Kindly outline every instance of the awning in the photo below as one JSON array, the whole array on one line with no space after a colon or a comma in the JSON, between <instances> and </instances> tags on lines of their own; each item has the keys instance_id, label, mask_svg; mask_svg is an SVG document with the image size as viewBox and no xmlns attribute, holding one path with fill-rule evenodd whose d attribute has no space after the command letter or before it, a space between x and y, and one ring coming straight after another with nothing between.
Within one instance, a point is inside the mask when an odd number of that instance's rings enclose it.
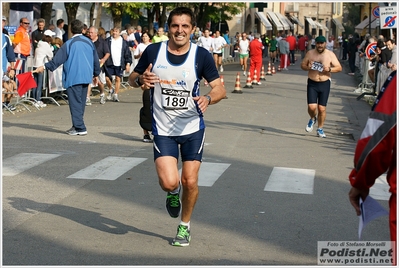
<instances>
[{"instance_id":1,"label":"awning","mask_svg":"<svg viewBox=\"0 0 399 268\"><path fill-rule=\"evenodd\" d=\"M322 29L323 27L319 22L315 21L313 22L316 24L317 28Z\"/></svg>"},{"instance_id":2,"label":"awning","mask_svg":"<svg viewBox=\"0 0 399 268\"><path fill-rule=\"evenodd\" d=\"M300 22L298 18L292 15L290 15L291 20L296 24L297 24L302 28L304 28L304 25Z\"/></svg>"},{"instance_id":3,"label":"awning","mask_svg":"<svg viewBox=\"0 0 399 268\"><path fill-rule=\"evenodd\" d=\"M291 30L289 29L293 30L294 29L293 25L286 17L279 13L275 13L279 19L280 21L283 25L285 30Z\"/></svg>"},{"instance_id":4,"label":"awning","mask_svg":"<svg viewBox=\"0 0 399 268\"><path fill-rule=\"evenodd\" d=\"M280 21L277 17L274 12L268 11L267 10L267 14L273 24L277 29L279 31L280 31L284 30L284 26L282 25Z\"/></svg>"},{"instance_id":5,"label":"awning","mask_svg":"<svg viewBox=\"0 0 399 268\"><path fill-rule=\"evenodd\" d=\"M329 31L328 27L327 27L323 25L323 29L327 32L329 32Z\"/></svg>"},{"instance_id":6,"label":"awning","mask_svg":"<svg viewBox=\"0 0 399 268\"><path fill-rule=\"evenodd\" d=\"M355 25L355 30L360 30L360 31L367 27L368 30L369 20L369 18L364 19L361 23L356 26ZM372 21L371 26L372 29L376 28L376 20L377 19L373 18L370 20Z\"/></svg>"},{"instance_id":7,"label":"awning","mask_svg":"<svg viewBox=\"0 0 399 268\"><path fill-rule=\"evenodd\" d=\"M270 30L274 29L272 28L272 24L270 23L266 17L266 15L262 12L256 12L255 14L266 28L266 30Z\"/></svg>"},{"instance_id":8,"label":"awning","mask_svg":"<svg viewBox=\"0 0 399 268\"><path fill-rule=\"evenodd\" d=\"M316 29L317 27L317 26L314 21L310 18L308 17L306 17L306 19L311 27L312 29Z\"/></svg>"},{"instance_id":9,"label":"awning","mask_svg":"<svg viewBox=\"0 0 399 268\"><path fill-rule=\"evenodd\" d=\"M342 31L344 31L345 30L343 26L340 21L339 21L336 19L332 18L332 20L337 27Z\"/></svg>"}]
</instances>

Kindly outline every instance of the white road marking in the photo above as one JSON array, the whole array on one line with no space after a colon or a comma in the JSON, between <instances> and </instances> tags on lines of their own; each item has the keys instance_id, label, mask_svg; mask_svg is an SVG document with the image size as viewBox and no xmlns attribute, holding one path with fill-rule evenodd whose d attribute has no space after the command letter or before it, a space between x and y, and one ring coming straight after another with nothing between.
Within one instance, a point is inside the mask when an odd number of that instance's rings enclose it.
<instances>
[{"instance_id":1,"label":"white road marking","mask_svg":"<svg viewBox=\"0 0 399 268\"><path fill-rule=\"evenodd\" d=\"M279 167L274 167L272 172L265 186L264 191L282 192L304 194L313 194L313 186L314 182L315 170L307 169L302 169Z\"/></svg>"},{"instance_id":2,"label":"white road marking","mask_svg":"<svg viewBox=\"0 0 399 268\"><path fill-rule=\"evenodd\" d=\"M389 200L391 194L389 191L389 186L386 179L386 174L382 175L375 181L375 183L370 189L369 195L378 200Z\"/></svg>"},{"instance_id":3,"label":"white road marking","mask_svg":"<svg viewBox=\"0 0 399 268\"><path fill-rule=\"evenodd\" d=\"M53 159L61 155L59 154L54 154L32 153L21 153L14 156L7 158L3 160L3 165L2 172L3 176L14 176L36 166Z\"/></svg>"},{"instance_id":4,"label":"white road marking","mask_svg":"<svg viewBox=\"0 0 399 268\"><path fill-rule=\"evenodd\" d=\"M128 171L134 167L145 161L148 158L123 157L119 157L109 156L69 176L66 178L79 179L88 179L93 180L91 179L104 180L115 180Z\"/></svg>"},{"instance_id":5,"label":"white road marking","mask_svg":"<svg viewBox=\"0 0 399 268\"><path fill-rule=\"evenodd\" d=\"M218 179L230 165L231 164L223 163L215 163L203 162L202 161L201 166L199 171L198 186L211 187ZM181 174L181 168L178 173Z\"/></svg>"}]
</instances>

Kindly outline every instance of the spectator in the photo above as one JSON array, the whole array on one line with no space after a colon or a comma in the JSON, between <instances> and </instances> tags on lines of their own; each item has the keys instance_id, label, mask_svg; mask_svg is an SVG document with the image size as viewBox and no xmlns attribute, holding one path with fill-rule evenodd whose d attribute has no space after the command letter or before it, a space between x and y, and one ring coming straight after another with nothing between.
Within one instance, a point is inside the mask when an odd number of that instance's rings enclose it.
<instances>
[{"instance_id":1,"label":"spectator","mask_svg":"<svg viewBox=\"0 0 399 268\"><path fill-rule=\"evenodd\" d=\"M269 50L270 54L270 58L273 64L276 62L277 51L278 47L278 40L277 42L276 37L277 36L273 35L271 40L270 41L270 46Z\"/></svg>"},{"instance_id":2,"label":"spectator","mask_svg":"<svg viewBox=\"0 0 399 268\"><path fill-rule=\"evenodd\" d=\"M329 36L327 41L326 44L326 49L331 50L329 51L333 51L334 47L334 41L332 36Z\"/></svg>"},{"instance_id":3,"label":"spectator","mask_svg":"<svg viewBox=\"0 0 399 268\"><path fill-rule=\"evenodd\" d=\"M219 102L225 95L225 90L221 82L211 56L205 49L198 47L189 40L190 34L194 29L195 19L193 11L186 7L178 7L171 11L167 21L170 28L170 42L163 42L151 45L147 47L134 71L129 78L129 84L135 87L144 86L146 90L150 90L152 102L152 116L154 120L152 130L154 137L154 160L159 179L159 183L162 189L167 192L166 205L169 215L174 218L179 217L181 210L181 220L178 226L176 236L172 242L172 246L189 246L191 237L190 232L190 222L192 213L198 197L198 174L202 159L205 128L203 117L209 105ZM198 80L201 76L205 78L212 88L206 96L199 93ZM181 153L182 163L182 171L180 177L178 169L179 149ZM168 93L162 93L162 88L169 88ZM179 100L168 102L169 98ZM181 188L184 191L180 200ZM160 65L166 68L154 68ZM176 80L183 83L171 83Z\"/></svg>"},{"instance_id":4,"label":"spectator","mask_svg":"<svg viewBox=\"0 0 399 268\"><path fill-rule=\"evenodd\" d=\"M290 61L289 57L290 49L289 44L286 39L286 35L282 33L281 37L282 37L280 41L278 43L278 48L280 55L280 68L283 70L288 70L288 65L290 65Z\"/></svg>"},{"instance_id":5,"label":"spectator","mask_svg":"<svg viewBox=\"0 0 399 268\"><path fill-rule=\"evenodd\" d=\"M63 34L65 33L64 28L64 20L62 19L58 19L56 23L57 25L57 26L54 31L56 33L55 37L57 37L61 39L62 41L63 39Z\"/></svg>"},{"instance_id":6,"label":"spectator","mask_svg":"<svg viewBox=\"0 0 399 268\"><path fill-rule=\"evenodd\" d=\"M38 42L42 40L44 35L45 27L45 21L43 18L39 18L37 21L37 28L36 30L32 32L31 37L32 42L33 46L33 51L35 54L35 52Z\"/></svg>"},{"instance_id":7,"label":"spectator","mask_svg":"<svg viewBox=\"0 0 399 268\"><path fill-rule=\"evenodd\" d=\"M345 61L349 58L346 57L348 57L349 47L349 40L346 38L344 38L342 44L342 60Z\"/></svg>"},{"instance_id":8,"label":"spectator","mask_svg":"<svg viewBox=\"0 0 399 268\"><path fill-rule=\"evenodd\" d=\"M88 86L92 81L93 77L97 77L100 72L99 59L95 48L92 42L85 37L82 36L83 24L80 20L73 20L71 23L71 30L73 37L66 42L59 50L52 60L44 65L47 70L53 71L63 64L63 86L66 88L68 97L68 102L72 119L72 127L65 132L69 135L87 135L87 129L83 119ZM43 72L45 68L41 66L36 69L37 72Z\"/></svg>"},{"instance_id":9,"label":"spectator","mask_svg":"<svg viewBox=\"0 0 399 268\"><path fill-rule=\"evenodd\" d=\"M53 51L51 45L53 40L52 36L56 34L50 30L46 30L43 34L43 39L37 43L37 47L35 51L35 55L33 65L33 70L36 70L37 67L41 66L53 58ZM44 77L43 73L33 72L33 75L36 82L37 86L36 88L32 89L33 98L37 101L33 104L38 108L43 108L47 106L41 100L43 85L43 77Z\"/></svg>"},{"instance_id":10,"label":"spectator","mask_svg":"<svg viewBox=\"0 0 399 268\"><path fill-rule=\"evenodd\" d=\"M55 28L56 28L54 24L49 24L48 27L48 29L54 32L55 32Z\"/></svg>"},{"instance_id":11,"label":"spectator","mask_svg":"<svg viewBox=\"0 0 399 268\"><path fill-rule=\"evenodd\" d=\"M262 63L262 51L264 47L262 43L259 39L260 38L260 34L259 33L255 33L254 39L250 42L249 46L250 56L250 72L252 84L261 85L260 79L260 75Z\"/></svg>"},{"instance_id":12,"label":"spectator","mask_svg":"<svg viewBox=\"0 0 399 268\"><path fill-rule=\"evenodd\" d=\"M103 38L99 36L99 32L97 28L93 26L89 28L89 36L92 42L93 42L96 49L100 64L100 73L98 77L97 84L91 83L88 88L88 92L86 100L86 105L91 105L91 101L90 99L92 86L98 86L98 88L100 92L100 104L105 104L104 84L105 85L106 84L105 67L104 63L106 62L110 55L110 51L108 45L108 44Z\"/></svg>"},{"instance_id":13,"label":"spectator","mask_svg":"<svg viewBox=\"0 0 399 268\"><path fill-rule=\"evenodd\" d=\"M351 72L347 74L352 76L355 75L355 71L356 67L355 64L356 56L358 49L357 45L354 39L354 37L353 37L349 39L348 46L348 60L350 71Z\"/></svg>"},{"instance_id":14,"label":"spectator","mask_svg":"<svg viewBox=\"0 0 399 268\"><path fill-rule=\"evenodd\" d=\"M120 36L120 27L114 27L113 32L111 37L107 39L108 46L110 50L110 57L106 61L106 66L108 73L106 78L108 87L111 89L107 98L108 100L112 100L112 98L114 102L119 102L118 96L122 77L125 70L128 74L130 71L130 66L132 63L132 55L127 42ZM111 76L115 76L115 88L112 87L112 83L109 77Z\"/></svg>"},{"instance_id":15,"label":"spectator","mask_svg":"<svg viewBox=\"0 0 399 268\"><path fill-rule=\"evenodd\" d=\"M157 31L157 34L153 36L152 41L152 43L156 43L168 40L169 38L165 35L164 34L164 29L163 27L159 27Z\"/></svg>"},{"instance_id":16,"label":"spectator","mask_svg":"<svg viewBox=\"0 0 399 268\"><path fill-rule=\"evenodd\" d=\"M54 56L55 56L55 55L59 49L63 44L64 42L58 37L54 37L52 43L52 48Z\"/></svg>"},{"instance_id":17,"label":"spectator","mask_svg":"<svg viewBox=\"0 0 399 268\"><path fill-rule=\"evenodd\" d=\"M389 46L384 43L383 41L379 40L377 41L377 45L381 50L381 51L378 63L378 70L377 77L376 92L378 93L391 71L389 67L389 62L392 58L392 53L391 49L393 48L391 40L386 42L389 43Z\"/></svg>"},{"instance_id":18,"label":"spectator","mask_svg":"<svg viewBox=\"0 0 399 268\"><path fill-rule=\"evenodd\" d=\"M14 35L13 44L15 56L18 60L18 58L22 60L22 64L21 73L25 73L25 63L27 58L30 54L31 48L31 42L29 32L30 23L28 19L24 17L20 19L20 25Z\"/></svg>"},{"instance_id":19,"label":"spectator","mask_svg":"<svg viewBox=\"0 0 399 268\"><path fill-rule=\"evenodd\" d=\"M290 65L295 65L295 53L297 46L297 41L295 37L292 33L293 32L289 32L287 37L286 38L287 43L288 41L289 47L289 57Z\"/></svg>"},{"instance_id":20,"label":"spectator","mask_svg":"<svg viewBox=\"0 0 399 268\"><path fill-rule=\"evenodd\" d=\"M3 107L12 111L16 109L15 107L10 104L11 99L13 94L16 90L16 83L12 79L15 75L15 71L14 67L15 63L15 55L13 50L12 43L9 36L3 33L2 34L2 61L1 72L0 74L2 78L2 103ZM5 16L2 16L2 28L4 29L7 20ZM8 63L10 63L10 69L8 72L7 67ZM8 94L3 94L7 92Z\"/></svg>"},{"instance_id":21,"label":"spectator","mask_svg":"<svg viewBox=\"0 0 399 268\"><path fill-rule=\"evenodd\" d=\"M308 40L306 35L302 35L299 37L298 44L298 48L300 51L301 55L301 59L303 59L305 57L307 45L307 40Z\"/></svg>"},{"instance_id":22,"label":"spectator","mask_svg":"<svg viewBox=\"0 0 399 268\"><path fill-rule=\"evenodd\" d=\"M135 30L134 26L129 26L129 27L126 32L127 32L128 37L127 40L129 44L129 47L133 48L134 47L138 47L136 46L140 43L136 40Z\"/></svg>"},{"instance_id":23,"label":"spectator","mask_svg":"<svg viewBox=\"0 0 399 268\"><path fill-rule=\"evenodd\" d=\"M365 128L357 144L354 156L354 167L349 175L349 181L352 187L349 192L349 200L351 204L355 209L357 215L360 216L361 212L359 204L360 198L364 201L368 198L370 189L375 183L378 177L385 173L391 195L389 201L389 220L390 240L396 243L397 239L396 223L397 189L397 106L396 70L395 70L385 82L376 100L369 117ZM396 251L394 246L394 265L396 265Z\"/></svg>"},{"instance_id":24,"label":"spectator","mask_svg":"<svg viewBox=\"0 0 399 268\"><path fill-rule=\"evenodd\" d=\"M141 39L142 33L142 28L139 24L136 28L136 30L134 34L136 40L139 45L142 41Z\"/></svg>"}]
</instances>

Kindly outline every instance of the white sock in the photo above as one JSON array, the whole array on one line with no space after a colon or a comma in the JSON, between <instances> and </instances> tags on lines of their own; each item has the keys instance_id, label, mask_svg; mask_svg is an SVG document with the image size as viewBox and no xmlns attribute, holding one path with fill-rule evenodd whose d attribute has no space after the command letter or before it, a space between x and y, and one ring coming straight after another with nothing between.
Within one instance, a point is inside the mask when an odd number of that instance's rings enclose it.
<instances>
[{"instance_id":1,"label":"white sock","mask_svg":"<svg viewBox=\"0 0 399 268\"><path fill-rule=\"evenodd\" d=\"M179 193L180 187L180 183L178 187L179 188L177 188L169 193L174 194L175 194Z\"/></svg>"},{"instance_id":2,"label":"white sock","mask_svg":"<svg viewBox=\"0 0 399 268\"><path fill-rule=\"evenodd\" d=\"M187 223L182 221L181 220L180 225L187 226L189 231L190 229L190 221Z\"/></svg>"}]
</instances>

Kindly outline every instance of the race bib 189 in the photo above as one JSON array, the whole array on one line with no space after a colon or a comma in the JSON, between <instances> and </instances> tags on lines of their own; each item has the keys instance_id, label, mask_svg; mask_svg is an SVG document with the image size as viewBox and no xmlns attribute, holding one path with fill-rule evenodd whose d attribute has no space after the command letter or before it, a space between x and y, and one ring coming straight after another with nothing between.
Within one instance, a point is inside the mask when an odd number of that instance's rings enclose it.
<instances>
[{"instance_id":1,"label":"race bib 189","mask_svg":"<svg viewBox=\"0 0 399 268\"><path fill-rule=\"evenodd\" d=\"M175 110L180 109L188 109L188 100L190 93L190 91L182 90L170 89L162 88L162 95L161 93L162 99L162 106L166 109L171 109Z\"/></svg>"}]
</instances>

